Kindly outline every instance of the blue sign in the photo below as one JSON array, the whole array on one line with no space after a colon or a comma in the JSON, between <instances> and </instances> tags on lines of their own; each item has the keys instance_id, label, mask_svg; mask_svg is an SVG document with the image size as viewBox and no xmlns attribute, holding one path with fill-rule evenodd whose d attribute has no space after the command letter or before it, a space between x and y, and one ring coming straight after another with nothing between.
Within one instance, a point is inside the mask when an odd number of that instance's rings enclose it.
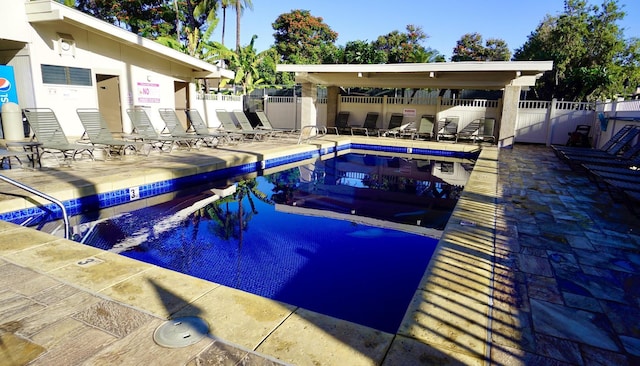
<instances>
[{"instance_id":1,"label":"blue sign","mask_svg":"<svg viewBox=\"0 0 640 366\"><path fill-rule=\"evenodd\" d=\"M0 65L0 107L8 102L12 102L18 104L18 99L17 95L15 79L14 74L14 70L12 66Z\"/></svg>"}]
</instances>

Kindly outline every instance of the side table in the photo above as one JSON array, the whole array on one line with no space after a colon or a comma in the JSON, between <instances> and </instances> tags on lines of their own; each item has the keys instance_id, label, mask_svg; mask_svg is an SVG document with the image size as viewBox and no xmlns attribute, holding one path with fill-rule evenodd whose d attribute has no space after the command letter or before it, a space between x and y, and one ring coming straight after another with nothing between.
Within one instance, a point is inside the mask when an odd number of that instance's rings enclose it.
<instances>
[{"instance_id":1,"label":"side table","mask_svg":"<svg viewBox=\"0 0 640 366\"><path fill-rule=\"evenodd\" d=\"M35 170L37 164L40 168L42 167L41 160L41 148L43 144L41 142L33 141L5 141L7 148L22 148L25 152L29 153L28 158L32 166Z\"/></svg>"}]
</instances>

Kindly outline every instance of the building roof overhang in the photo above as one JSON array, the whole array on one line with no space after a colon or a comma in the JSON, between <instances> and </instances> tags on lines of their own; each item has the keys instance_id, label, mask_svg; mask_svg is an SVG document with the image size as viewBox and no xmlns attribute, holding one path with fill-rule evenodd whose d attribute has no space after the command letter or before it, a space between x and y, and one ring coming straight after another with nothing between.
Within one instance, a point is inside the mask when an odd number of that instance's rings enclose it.
<instances>
[{"instance_id":1,"label":"building roof overhang","mask_svg":"<svg viewBox=\"0 0 640 366\"><path fill-rule=\"evenodd\" d=\"M296 82L303 83L307 82L327 86L357 87L398 88L461 89L499 90L511 85L525 87L534 86L536 81L543 73L552 69L553 61L498 61L476 62L411 63L397 64L332 64L310 65L278 64L277 72L291 72L295 74Z\"/></svg>"},{"instance_id":2,"label":"building roof overhang","mask_svg":"<svg viewBox=\"0 0 640 366\"><path fill-rule=\"evenodd\" d=\"M159 57L191 68L193 78L222 79L234 79L234 72L198 59L135 34L121 28L98 19L74 9L70 8L52 0L38 0L25 3L27 19L30 23L49 22L58 22L67 23L111 39L115 41L151 54L155 57Z\"/></svg>"}]
</instances>

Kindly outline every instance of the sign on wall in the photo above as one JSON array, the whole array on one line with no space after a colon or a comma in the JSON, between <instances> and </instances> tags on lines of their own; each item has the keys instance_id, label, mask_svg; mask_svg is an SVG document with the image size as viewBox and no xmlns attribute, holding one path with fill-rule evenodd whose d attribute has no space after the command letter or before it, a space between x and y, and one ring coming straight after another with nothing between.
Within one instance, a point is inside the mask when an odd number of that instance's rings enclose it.
<instances>
[{"instance_id":1,"label":"sign on wall","mask_svg":"<svg viewBox=\"0 0 640 366\"><path fill-rule=\"evenodd\" d=\"M142 82L138 82L137 84L136 99L136 103L160 103L160 86L158 83Z\"/></svg>"},{"instance_id":2,"label":"sign on wall","mask_svg":"<svg viewBox=\"0 0 640 366\"><path fill-rule=\"evenodd\" d=\"M0 65L0 107L4 104L8 102L12 102L18 104L18 99L17 95L15 79L14 74L14 70L12 66L4 65Z\"/></svg>"}]
</instances>

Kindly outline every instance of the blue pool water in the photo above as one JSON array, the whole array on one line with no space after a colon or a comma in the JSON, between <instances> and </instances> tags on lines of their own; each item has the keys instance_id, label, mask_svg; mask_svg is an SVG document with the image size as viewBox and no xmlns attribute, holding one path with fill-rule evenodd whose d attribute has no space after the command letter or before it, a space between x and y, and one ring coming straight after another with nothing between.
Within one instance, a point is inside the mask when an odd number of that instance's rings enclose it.
<instances>
[{"instance_id":1,"label":"blue pool water","mask_svg":"<svg viewBox=\"0 0 640 366\"><path fill-rule=\"evenodd\" d=\"M447 183L432 172L437 162L423 163L379 157L349 155L327 161L320 161L269 175L240 180L235 185L235 193L218 199L208 187L162 204L130 212L96 223L78 237L86 244L120 253L126 256L269 298L392 333L396 332L436 246L438 238L415 234L413 228L442 228L448 217L461 187ZM378 223L382 220L402 225L402 230L388 229Z\"/></svg>"}]
</instances>

